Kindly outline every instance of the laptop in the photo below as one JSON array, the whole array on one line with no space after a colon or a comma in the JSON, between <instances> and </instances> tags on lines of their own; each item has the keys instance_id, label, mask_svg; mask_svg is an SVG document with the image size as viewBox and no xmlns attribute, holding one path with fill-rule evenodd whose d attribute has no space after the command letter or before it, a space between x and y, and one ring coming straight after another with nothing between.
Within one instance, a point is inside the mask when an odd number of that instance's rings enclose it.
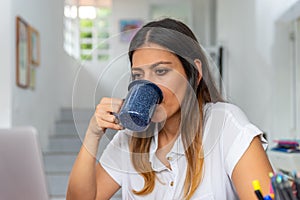
<instances>
[{"instance_id":1,"label":"laptop","mask_svg":"<svg viewBox=\"0 0 300 200\"><path fill-rule=\"evenodd\" d=\"M0 129L0 200L47 200L49 199L48 195L41 150L38 139L37 131L32 127L19 127L21 128L4 129Z\"/></svg>"}]
</instances>

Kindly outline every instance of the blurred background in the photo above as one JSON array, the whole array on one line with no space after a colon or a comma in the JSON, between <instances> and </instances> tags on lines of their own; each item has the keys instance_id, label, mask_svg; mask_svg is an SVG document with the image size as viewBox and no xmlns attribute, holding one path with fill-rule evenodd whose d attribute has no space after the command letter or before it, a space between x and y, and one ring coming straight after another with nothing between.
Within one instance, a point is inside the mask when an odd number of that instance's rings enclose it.
<instances>
[{"instance_id":1,"label":"blurred background","mask_svg":"<svg viewBox=\"0 0 300 200\"><path fill-rule=\"evenodd\" d=\"M89 119L97 102L104 96L124 96L129 78L129 63L127 59L127 52L132 30L154 19L170 17L184 21L194 32L202 45L213 58L222 77L224 87L222 91L229 101L243 109L250 121L259 127L266 134L269 141L276 139L300 139L300 0L189 0L184 1L176 0L31 0L24 1L15 0L3 0L0 9L0 87L0 128L30 125L36 127L45 158L45 166L52 198L63 199L69 171L81 144L77 135L83 135ZM20 49L24 49L26 55L26 43L17 42L20 34L16 27L18 15L26 25L37 31L34 40L29 30L31 44L29 63L23 64L27 67L21 74L20 61L29 60L20 56ZM35 55L38 62L30 62ZM21 76L27 71L29 75ZM69 160L68 165L63 162Z\"/></svg>"}]
</instances>

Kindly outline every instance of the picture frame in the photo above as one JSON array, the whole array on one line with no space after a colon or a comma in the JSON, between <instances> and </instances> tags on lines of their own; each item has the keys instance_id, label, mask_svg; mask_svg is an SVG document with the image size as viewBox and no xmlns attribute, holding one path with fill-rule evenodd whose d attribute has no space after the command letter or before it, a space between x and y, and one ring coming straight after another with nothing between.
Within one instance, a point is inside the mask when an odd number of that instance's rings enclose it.
<instances>
[{"instance_id":1,"label":"picture frame","mask_svg":"<svg viewBox=\"0 0 300 200\"><path fill-rule=\"evenodd\" d=\"M120 37L121 42L125 42L126 43L130 42L133 36L134 36L138 29L139 28L143 25L143 21L138 19L121 19L119 22L121 36Z\"/></svg>"},{"instance_id":2,"label":"picture frame","mask_svg":"<svg viewBox=\"0 0 300 200\"><path fill-rule=\"evenodd\" d=\"M23 19L17 15L16 20L16 82L17 86L21 87L22 88L26 88L29 86L30 78L30 59L29 30L29 26L27 22Z\"/></svg>"},{"instance_id":3,"label":"picture frame","mask_svg":"<svg viewBox=\"0 0 300 200\"><path fill-rule=\"evenodd\" d=\"M29 88L32 90L34 90L36 86L36 67L32 66L30 69L30 81Z\"/></svg>"},{"instance_id":4,"label":"picture frame","mask_svg":"<svg viewBox=\"0 0 300 200\"><path fill-rule=\"evenodd\" d=\"M216 68L211 69L211 74L215 80L216 86L221 94L225 93L224 92L223 78L224 64L224 47L220 45L216 45L218 46L214 46L206 47L206 50L209 56L209 60L210 58L211 60L216 67Z\"/></svg>"},{"instance_id":5,"label":"picture frame","mask_svg":"<svg viewBox=\"0 0 300 200\"><path fill-rule=\"evenodd\" d=\"M31 27L29 28L30 30L30 60L32 65L37 66L40 64L40 38L39 33L35 28Z\"/></svg>"}]
</instances>

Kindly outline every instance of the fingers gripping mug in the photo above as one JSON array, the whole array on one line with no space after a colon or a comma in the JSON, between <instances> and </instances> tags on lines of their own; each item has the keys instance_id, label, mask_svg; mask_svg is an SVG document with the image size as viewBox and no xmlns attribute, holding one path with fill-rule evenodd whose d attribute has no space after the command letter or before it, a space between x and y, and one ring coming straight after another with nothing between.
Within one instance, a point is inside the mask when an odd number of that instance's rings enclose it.
<instances>
[{"instance_id":1,"label":"fingers gripping mug","mask_svg":"<svg viewBox=\"0 0 300 200\"><path fill-rule=\"evenodd\" d=\"M129 92L128 93L120 110L119 114L116 115L120 123L123 127L133 131L140 132L146 130L151 121L151 117L153 116L156 106L162 102L163 96L162 92L158 86L153 83L149 81L143 80L137 80L130 83L128 87Z\"/></svg>"}]
</instances>

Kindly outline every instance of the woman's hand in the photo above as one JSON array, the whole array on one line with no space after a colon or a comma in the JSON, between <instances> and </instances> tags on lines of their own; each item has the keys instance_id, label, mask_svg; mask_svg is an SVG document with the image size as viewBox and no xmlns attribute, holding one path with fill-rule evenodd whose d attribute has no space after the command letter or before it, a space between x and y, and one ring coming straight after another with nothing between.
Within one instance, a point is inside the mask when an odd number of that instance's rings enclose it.
<instances>
[{"instance_id":1,"label":"woman's hand","mask_svg":"<svg viewBox=\"0 0 300 200\"><path fill-rule=\"evenodd\" d=\"M123 129L118 123L116 118L112 113L118 113L124 100L120 99L103 98L97 106L94 114L91 119L80 151L75 162L69 178L69 184L67 194L67 200L86 199L95 199L97 196L97 199L109 199L120 187L107 173L100 165L96 165L97 161L97 156L99 145L100 140L104 133L107 128L118 130Z\"/></svg>"},{"instance_id":2,"label":"woman's hand","mask_svg":"<svg viewBox=\"0 0 300 200\"><path fill-rule=\"evenodd\" d=\"M97 106L94 114L90 121L90 123L88 129L93 133L98 135L105 132L107 128L109 128L115 130L120 130L124 128L118 124L118 121L116 117L113 113L118 113L122 105L123 101L122 99L110 98L104 97Z\"/></svg>"}]
</instances>

